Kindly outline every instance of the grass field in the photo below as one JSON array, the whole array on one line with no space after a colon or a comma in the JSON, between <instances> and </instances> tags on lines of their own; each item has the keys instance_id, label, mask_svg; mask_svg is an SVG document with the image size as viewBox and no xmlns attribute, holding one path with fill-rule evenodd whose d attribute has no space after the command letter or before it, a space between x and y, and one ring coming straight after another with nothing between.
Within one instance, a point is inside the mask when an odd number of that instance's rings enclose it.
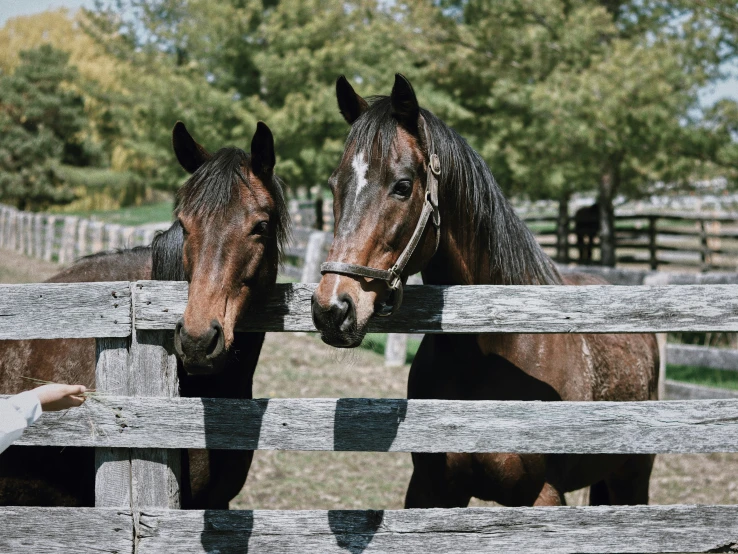
<instances>
[{"instance_id":1,"label":"grass field","mask_svg":"<svg viewBox=\"0 0 738 554\"><path fill-rule=\"evenodd\" d=\"M171 221L172 217L173 204L171 200L155 203L129 207L106 211L76 211L67 215L75 215L80 217L93 218L109 223L133 226Z\"/></svg>"},{"instance_id":2,"label":"grass field","mask_svg":"<svg viewBox=\"0 0 738 554\"><path fill-rule=\"evenodd\" d=\"M410 454L400 453L313 452L256 451L246 486L231 504L232 509L318 509L401 508L412 468ZM382 355L371 349L339 350L325 346L315 334L273 333L267 336L255 377L254 397L404 397L408 365L398 368L385 368ZM709 454L705 455L663 455L657 457L651 484L651 502L657 504L690 503L738 504L738 454ZM43 280L59 270L58 266L34 260L6 251L0 251L0 282L30 282ZM567 494L569 504L586 504L587 492L583 490ZM374 350L383 350L383 335L371 336ZM488 505L474 499L472 505Z\"/></svg>"}]
</instances>

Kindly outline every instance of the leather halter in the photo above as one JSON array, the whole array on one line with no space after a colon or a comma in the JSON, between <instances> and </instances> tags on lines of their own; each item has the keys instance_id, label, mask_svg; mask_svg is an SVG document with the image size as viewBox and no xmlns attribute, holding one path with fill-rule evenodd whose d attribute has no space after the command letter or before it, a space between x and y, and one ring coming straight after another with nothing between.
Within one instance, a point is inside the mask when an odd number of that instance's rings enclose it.
<instances>
[{"instance_id":1,"label":"leather halter","mask_svg":"<svg viewBox=\"0 0 738 554\"><path fill-rule=\"evenodd\" d=\"M427 174L427 180L424 205L418 222L409 242L393 266L388 270L379 269L361 265L339 262L326 262L321 264L321 274L332 273L356 277L361 277L385 281L390 291L390 298L394 297L394 301L375 314L384 317L391 315L400 307L403 297L403 273L420 241L430 218L435 229L436 241L434 252L438 247L440 239L440 214L438 206L438 182L437 178L440 174L440 161L436 153L430 155Z\"/></svg>"}]
</instances>

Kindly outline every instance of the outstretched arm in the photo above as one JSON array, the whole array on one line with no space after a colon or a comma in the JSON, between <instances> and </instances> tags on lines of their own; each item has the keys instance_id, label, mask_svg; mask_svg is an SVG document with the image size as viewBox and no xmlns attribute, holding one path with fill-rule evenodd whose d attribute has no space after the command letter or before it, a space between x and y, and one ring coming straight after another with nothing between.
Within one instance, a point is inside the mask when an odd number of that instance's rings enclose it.
<instances>
[{"instance_id":1,"label":"outstretched arm","mask_svg":"<svg viewBox=\"0 0 738 554\"><path fill-rule=\"evenodd\" d=\"M22 435L23 431L40 417L42 411L54 411L81 405L85 399L82 395L86 390L84 386L78 385L60 385L53 384L42 386L5 399L0 399L0 454Z\"/></svg>"}]
</instances>

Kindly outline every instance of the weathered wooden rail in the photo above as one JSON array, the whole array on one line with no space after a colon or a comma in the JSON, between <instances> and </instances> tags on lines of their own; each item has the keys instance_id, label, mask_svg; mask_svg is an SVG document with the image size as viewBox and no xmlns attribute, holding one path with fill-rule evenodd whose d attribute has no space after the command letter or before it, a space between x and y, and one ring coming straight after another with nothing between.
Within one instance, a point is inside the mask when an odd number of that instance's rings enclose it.
<instances>
[{"instance_id":1,"label":"weathered wooden rail","mask_svg":"<svg viewBox=\"0 0 738 554\"><path fill-rule=\"evenodd\" d=\"M179 448L222 448L326 450L594 453L665 452L738 452L738 399L649 402L524 402L345 399L221 400L177 397L176 372L169 342L171 328L186 304L187 286L183 283L147 282L0 286L0 339L97 337L97 389L111 394L90 398L83 407L63 415L46 413L18 444L96 447L96 508L0 508L0 552L124 552L128 553L244 551L255 552L541 552L728 552L738 546L738 506L660 506L553 508L474 508L449 510L365 511L179 511ZM656 287L410 287L398 316L376 323L375 330L409 332L625 332L687 330L738 330L738 284ZM309 302L314 285L279 285L270 298L244 321L243 329L312 331Z\"/></svg>"}]
</instances>

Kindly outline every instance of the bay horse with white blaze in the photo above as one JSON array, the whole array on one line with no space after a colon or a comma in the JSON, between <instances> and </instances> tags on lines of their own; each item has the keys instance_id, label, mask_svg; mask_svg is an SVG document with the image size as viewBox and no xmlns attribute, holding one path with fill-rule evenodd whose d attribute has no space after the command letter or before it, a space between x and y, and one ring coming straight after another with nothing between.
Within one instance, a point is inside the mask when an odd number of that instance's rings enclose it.
<instances>
[{"instance_id":1,"label":"bay horse with white blaze","mask_svg":"<svg viewBox=\"0 0 738 554\"><path fill-rule=\"evenodd\" d=\"M250 155L238 148L224 148L212 154L195 142L181 122L173 130L173 146L178 161L192 175L177 193L176 222L167 231L156 236L151 246L87 256L52 278L48 282L134 281L144 279L190 281L188 305L172 339L171 350L177 354L180 395L186 397L251 398L253 376L265 334L235 332L238 321L254 303L261 301L276 282L280 253L289 231L289 218L280 181L272 174L275 161L273 137L267 126L260 122L252 139ZM94 448L16 447L0 455L0 505L71 506L94 506ZM0 341L0 392L13 394L28 388L27 377L56 382L79 383L95 388L95 341L88 339ZM182 508L198 509L227 509L229 501L240 491L246 479L253 453L246 450L182 450L181 475Z\"/></svg>"},{"instance_id":2,"label":"bay horse with white blaze","mask_svg":"<svg viewBox=\"0 0 738 554\"><path fill-rule=\"evenodd\" d=\"M398 74L390 96L363 100L342 76L337 83L338 106L351 127L342 161L329 180L334 197L335 235L321 281L313 296L313 319L324 341L336 347L355 347L361 343L371 316L390 314L397 307L404 279L421 270L424 283L434 285L567 285L604 284L598 279L580 274L562 277L500 191L487 165L463 138L430 112L420 108L410 82ZM460 335L426 335L411 366L407 398L474 400L645 400L657 398L658 352L654 335L532 334L489 333ZM564 493L590 485L590 504L647 504L653 455L552 455L489 453L413 453L414 469L405 500L405 507L463 507L474 497L507 505L564 505Z\"/></svg>"}]
</instances>

